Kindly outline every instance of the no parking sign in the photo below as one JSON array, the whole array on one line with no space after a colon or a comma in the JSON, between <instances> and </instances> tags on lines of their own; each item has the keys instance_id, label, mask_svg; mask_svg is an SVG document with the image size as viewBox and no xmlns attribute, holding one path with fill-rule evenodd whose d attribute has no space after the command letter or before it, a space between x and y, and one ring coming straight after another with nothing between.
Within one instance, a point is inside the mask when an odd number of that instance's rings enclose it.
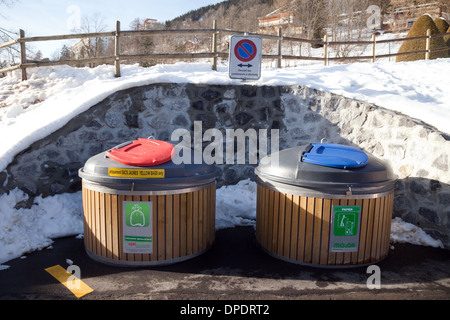
<instances>
[{"instance_id":1,"label":"no parking sign","mask_svg":"<svg viewBox=\"0 0 450 320\"><path fill-rule=\"evenodd\" d=\"M260 78L261 74L261 62L262 42L262 38L257 36L232 36L230 41L229 68L229 76L233 79L249 79L256 80Z\"/></svg>"}]
</instances>

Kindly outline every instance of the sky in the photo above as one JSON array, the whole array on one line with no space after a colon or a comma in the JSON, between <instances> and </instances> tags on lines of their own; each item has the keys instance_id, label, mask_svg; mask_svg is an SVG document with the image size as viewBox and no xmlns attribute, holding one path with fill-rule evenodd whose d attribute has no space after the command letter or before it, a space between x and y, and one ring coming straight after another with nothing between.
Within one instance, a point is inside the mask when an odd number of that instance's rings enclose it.
<instances>
[{"instance_id":1,"label":"sky","mask_svg":"<svg viewBox=\"0 0 450 320\"><path fill-rule=\"evenodd\" d=\"M151 18L163 22L170 20L190 11L205 6L225 1L223 0L129 0L125 1L121 0L89 0L75 1L53 0L9 0L14 3L10 6L0 6L0 28L15 32L22 28L27 36L35 36L69 34L73 28L79 24L83 17L91 17L98 12L102 21L106 27L104 31L113 31L117 20L121 22L121 30L130 30L129 24L136 18L146 19ZM47 43L43 42L32 43L34 51L41 50L44 56L50 58L54 51L60 49L64 43L60 41L52 41Z\"/></svg>"}]
</instances>

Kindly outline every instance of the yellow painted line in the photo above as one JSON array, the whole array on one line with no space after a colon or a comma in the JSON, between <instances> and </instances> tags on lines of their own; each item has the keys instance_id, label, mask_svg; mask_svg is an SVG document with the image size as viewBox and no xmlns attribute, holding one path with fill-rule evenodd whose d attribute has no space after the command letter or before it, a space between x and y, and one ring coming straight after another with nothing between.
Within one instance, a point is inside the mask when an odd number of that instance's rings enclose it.
<instances>
[{"instance_id":1,"label":"yellow painted line","mask_svg":"<svg viewBox=\"0 0 450 320\"><path fill-rule=\"evenodd\" d=\"M83 296L94 291L94 290L82 281L75 276L59 265L55 265L55 266L44 269L65 286L78 298Z\"/></svg>"}]
</instances>

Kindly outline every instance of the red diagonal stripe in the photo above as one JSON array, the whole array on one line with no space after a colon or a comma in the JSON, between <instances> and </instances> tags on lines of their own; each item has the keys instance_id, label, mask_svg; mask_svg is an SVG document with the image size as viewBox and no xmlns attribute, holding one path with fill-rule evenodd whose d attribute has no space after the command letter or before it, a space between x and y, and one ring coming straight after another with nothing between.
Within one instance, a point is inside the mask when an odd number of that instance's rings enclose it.
<instances>
[{"instance_id":1,"label":"red diagonal stripe","mask_svg":"<svg viewBox=\"0 0 450 320\"><path fill-rule=\"evenodd\" d=\"M243 48L243 51L249 56L247 57L251 57L251 55L241 43L240 47L242 50Z\"/></svg>"}]
</instances>

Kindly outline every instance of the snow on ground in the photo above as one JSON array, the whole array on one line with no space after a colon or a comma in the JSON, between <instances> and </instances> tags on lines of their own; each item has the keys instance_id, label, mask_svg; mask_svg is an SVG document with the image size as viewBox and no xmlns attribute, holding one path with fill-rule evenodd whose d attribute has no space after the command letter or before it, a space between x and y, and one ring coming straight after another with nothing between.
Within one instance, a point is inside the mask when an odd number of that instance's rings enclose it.
<instances>
[{"instance_id":1,"label":"snow on ground","mask_svg":"<svg viewBox=\"0 0 450 320\"><path fill-rule=\"evenodd\" d=\"M158 65L151 68L142 68L136 65L121 65L121 78L114 78L113 66L100 66L92 69L61 66L26 70L30 79L21 83L19 72L15 72L0 80L0 171L4 170L17 154L33 143L62 127L71 119L116 91L148 84L165 82L178 83L241 84L240 80L229 79L227 66L221 66L218 71L212 71L209 63L178 63L170 65ZM358 63L327 66L315 65L278 69L263 69L261 78L257 81L248 81L247 84L262 85L304 85L365 101L417 118L450 135L450 110L450 59L435 60L398 63L383 62L377 63ZM0 264L29 252L49 246L54 238L82 233L82 218L81 193L43 198L38 197L31 209L15 209L17 202L26 201L27 196L19 190L13 190L7 195L0 195ZM217 229L239 225L255 225L255 185L249 181L242 181L235 186L223 187L217 191ZM399 230L412 236L394 237L395 241L405 241L429 245L437 245L415 229L406 227L401 221L393 220L393 235Z\"/></svg>"}]
</instances>

